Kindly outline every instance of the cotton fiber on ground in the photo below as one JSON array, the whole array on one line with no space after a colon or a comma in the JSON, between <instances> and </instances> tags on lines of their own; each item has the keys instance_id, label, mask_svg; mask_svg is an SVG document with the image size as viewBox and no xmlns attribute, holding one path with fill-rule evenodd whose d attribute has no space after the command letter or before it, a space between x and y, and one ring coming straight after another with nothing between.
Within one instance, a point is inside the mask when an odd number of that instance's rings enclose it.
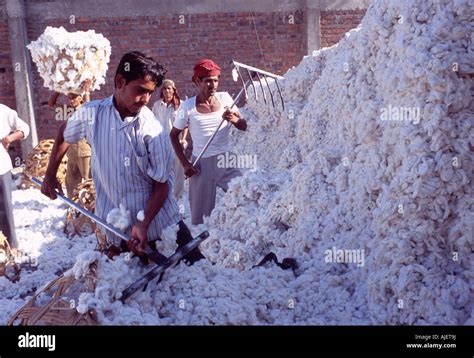
<instances>
[{"instance_id":1,"label":"cotton fiber on ground","mask_svg":"<svg viewBox=\"0 0 474 358\"><path fill-rule=\"evenodd\" d=\"M80 246L84 248L73 269L74 274L93 260L98 260L96 292L81 296L80 309L96 308L101 324L472 324L474 319L472 286L474 288L472 161L474 105L472 99L474 64L473 11L469 1L434 0L422 2L377 0L372 2L359 28L348 33L338 45L316 52L288 71L282 84L286 110L251 101L244 110L250 129L243 134L233 130L234 153L257 156L258 168L233 181L227 194L219 197L216 209L203 225L191 228L194 235L207 228L211 237L200 246L209 261L200 261L190 268L183 264L167 271L161 283L153 283L123 304L117 300L122 290L146 271L136 258L127 258L125 254L112 261L91 252L92 242L76 238L69 242L73 250L64 250L65 240L58 231L47 233L39 222L49 220L49 227L60 226L59 210L44 197L35 204L43 209L30 219L44 242L58 243L63 256L60 268L69 269ZM55 277L49 263L32 273L21 277L24 282L0 284L0 302L10 302L10 307L1 318L4 322L13 308L20 306L34 283L38 286ZM280 258L295 257L299 264L299 269L285 271L272 264L251 268L271 251ZM176 227L169 227L158 249L168 255L174 252ZM20 245L29 246L33 239L25 227L19 231ZM20 214L22 193L17 191L15 196L15 217ZM58 214L48 216L45 207Z\"/></svg>"}]
</instances>

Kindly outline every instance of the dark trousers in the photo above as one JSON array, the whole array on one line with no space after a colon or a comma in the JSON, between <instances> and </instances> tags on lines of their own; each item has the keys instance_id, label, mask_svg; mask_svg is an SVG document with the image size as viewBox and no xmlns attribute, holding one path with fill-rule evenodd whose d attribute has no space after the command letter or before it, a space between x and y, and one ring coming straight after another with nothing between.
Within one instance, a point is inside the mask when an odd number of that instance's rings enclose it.
<instances>
[{"instance_id":1,"label":"dark trousers","mask_svg":"<svg viewBox=\"0 0 474 358\"><path fill-rule=\"evenodd\" d=\"M18 245L15 232L15 227L14 223L12 202L11 187L12 181L11 177L11 173L10 171L0 176L0 229L7 238L9 243L12 248L16 248Z\"/></svg>"}]
</instances>

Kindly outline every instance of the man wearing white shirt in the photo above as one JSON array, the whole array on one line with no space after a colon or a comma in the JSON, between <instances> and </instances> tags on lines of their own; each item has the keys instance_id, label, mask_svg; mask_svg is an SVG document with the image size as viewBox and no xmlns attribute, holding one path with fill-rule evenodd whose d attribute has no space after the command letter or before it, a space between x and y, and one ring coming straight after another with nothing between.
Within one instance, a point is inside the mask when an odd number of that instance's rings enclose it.
<instances>
[{"instance_id":1,"label":"man wearing white shirt","mask_svg":"<svg viewBox=\"0 0 474 358\"><path fill-rule=\"evenodd\" d=\"M184 169L185 175L190 177L189 190L192 225L203 223L203 217L210 215L215 205L217 187L221 187L226 192L230 180L242 174L235 168L223 168L218 166L218 156L229 152L229 144L228 137L231 125L245 132L248 123L242 117L238 110L233 111L229 110L233 103L231 96L226 92L217 92L220 76L220 67L211 60L203 59L197 62L194 68L193 82L197 85L198 95L183 102L179 110L170 135L174 150ZM184 128L188 126L193 140L193 160L198 156L211 136L218 127L223 117L225 120L205 153L195 168L180 150L179 135Z\"/></svg>"},{"instance_id":2,"label":"man wearing white shirt","mask_svg":"<svg viewBox=\"0 0 474 358\"><path fill-rule=\"evenodd\" d=\"M0 152L0 230L4 233L8 240L11 247L18 247L15 231L11 194L11 174L12 164L11 159L7 151L11 143L17 140L25 139L29 134L29 126L22 120L18 116L17 112L0 103L0 137L1 141Z\"/></svg>"},{"instance_id":3,"label":"man wearing white shirt","mask_svg":"<svg viewBox=\"0 0 474 358\"><path fill-rule=\"evenodd\" d=\"M156 101L153 106L152 111L155 116L160 122L163 128L167 129L171 131L175 116L181 102L174 83L171 79L165 79L161 87L160 92L160 100Z\"/></svg>"},{"instance_id":4,"label":"man wearing white shirt","mask_svg":"<svg viewBox=\"0 0 474 358\"><path fill-rule=\"evenodd\" d=\"M177 111L181 103L174 81L165 78L160 90L160 99L154 103L152 110L157 120L161 123L162 127L170 131L173 127L174 120L175 120ZM176 158L173 165L175 177L175 184L173 192L176 199L179 199L184 187L184 171L179 159ZM187 146L186 138L188 133L188 128L185 128L180 139L180 143L185 150Z\"/></svg>"}]
</instances>

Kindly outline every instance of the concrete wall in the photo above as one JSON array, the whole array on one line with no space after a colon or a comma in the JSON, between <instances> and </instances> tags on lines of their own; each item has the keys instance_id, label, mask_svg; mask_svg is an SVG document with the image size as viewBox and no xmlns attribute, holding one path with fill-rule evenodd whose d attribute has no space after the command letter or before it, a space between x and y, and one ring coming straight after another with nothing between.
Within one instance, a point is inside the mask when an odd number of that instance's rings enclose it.
<instances>
[{"instance_id":1,"label":"concrete wall","mask_svg":"<svg viewBox=\"0 0 474 358\"><path fill-rule=\"evenodd\" d=\"M0 103L4 104L12 108L16 108L16 103L14 91L13 69L11 55L9 40L8 21L6 13L6 4L5 0L0 0Z\"/></svg>"}]
</instances>

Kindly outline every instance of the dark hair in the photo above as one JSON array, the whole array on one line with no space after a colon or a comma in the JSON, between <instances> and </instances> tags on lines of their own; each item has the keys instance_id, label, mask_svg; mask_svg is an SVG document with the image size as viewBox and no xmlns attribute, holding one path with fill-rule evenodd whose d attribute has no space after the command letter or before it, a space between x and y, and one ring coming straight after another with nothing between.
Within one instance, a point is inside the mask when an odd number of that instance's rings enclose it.
<instances>
[{"instance_id":1,"label":"dark hair","mask_svg":"<svg viewBox=\"0 0 474 358\"><path fill-rule=\"evenodd\" d=\"M176 88L173 88L174 94L173 92L173 97L171 101L171 103L175 110L177 110L179 107L181 103L181 102L178 91ZM163 88L161 88L160 93L160 98L163 99L164 97L163 92Z\"/></svg>"},{"instance_id":2,"label":"dark hair","mask_svg":"<svg viewBox=\"0 0 474 358\"><path fill-rule=\"evenodd\" d=\"M156 86L161 86L162 82L167 71L152 58L138 51L133 51L125 54L121 59L116 71L115 77L119 74L124 78L126 84L134 80L143 79L149 77L151 81L155 82Z\"/></svg>"}]
</instances>

